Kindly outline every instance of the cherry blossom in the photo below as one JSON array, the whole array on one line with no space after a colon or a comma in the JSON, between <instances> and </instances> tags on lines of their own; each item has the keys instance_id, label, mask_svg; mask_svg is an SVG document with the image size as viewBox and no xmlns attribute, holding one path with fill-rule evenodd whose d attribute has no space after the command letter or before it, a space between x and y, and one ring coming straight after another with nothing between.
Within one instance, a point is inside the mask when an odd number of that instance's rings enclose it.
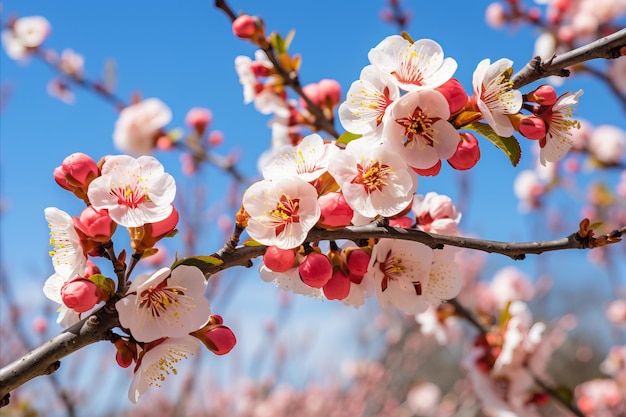
<instances>
[{"instance_id":1,"label":"cherry blossom","mask_svg":"<svg viewBox=\"0 0 626 417\"><path fill-rule=\"evenodd\" d=\"M271 181L267 180L259 181L248 188L243 197L242 205L250 216L246 229L251 237L262 244L270 246L274 245L282 249L289 249L297 247L303 243L309 230L316 224L319 219L321 212L317 199L317 192L311 184L297 177L290 178L280 178Z\"/></svg>"},{"instance_id":2,"label":"cherry blossom","mask_svg":"<svg viewBox=\"0 0 626 417\"><path fill-rule=\"evenodd\" d=\"M275 157L270 160L262 169L264 178L269 180L283 177L288 178L296 176L308 182L314 181L327 171L329 160L335 152L339 151L338 147L331 143L325 144L322 138L317 134L312 134L307 136L296 146L286 146L275 149Z\"/></svg>"},{"instance_id":3,"label":"cherry blossom","mask_svg":"<svg viewBox=\"0 0 626 417\"><path fill-rule=\"evenodd\" d=\"M321 288L314 288L307 285L301 280L298 272L298 268L292 268L283 272L275 272L266 267L263 263L259 268L259 276L266 282L273 282L278 287L286 291L289 291L298 294L314 298L322 298L322 292Z\"/></svg>"},{"instance_id":4,"label":"cherry blossom","mask_svg":"<svg viewBox=\"0 0 626 417\"><path fill-rule=\"evenodd\" d=\"M329 171L338 183L347 202L353 210L366 217L374 217L378 215L389 217L398 214L410 204L417 186L417 178L408 167L401 156L381 143L363 138L351 141L342 152L338 153L330 162Z\"/></svg>"},{"instance_id":5,"label":"cherry blossom","mask_svg":"<svg viewBox=\"0 0 626 417\"><path fill-rule=\"evenodd\" d=\"M584 92L580 90L576 93L566 93L559 97L556 102L551 108L541 113L541 117L545 120L548 127L546 137L539 141L540 147L540 163L545 166L547 162L557 162L569 151L572 146L572 140L568 137L572 134L568 131L573 127L579 128L580 124L575 120L571 119L572 110L572 106L578 103L578 97Z\"/></svg>"},{"instance_id":6,"label":"cherry blossom","mask_svg":"<svg viewBox=\"0 0 626 417\"><path fill-rule=\"evenodd\" d=\"M74 223L70 215L56 207L50 207L43 210L50 229L50 239L53 249L50 253L55 273L48 278L44 284L43 291L47 298L61 305L57 322L66 327L76 323L79 318L78 313L68 308L63 302L61 295L61 289L65 283L85 272L87 259L83 252L79 236L74 227Z\"/></svg>"},{"instance_id":7,"label":"cherry blossom","mask_svg":"<svg viewBox=\"0 0 626 417\"><path fill-rule=\"evenodd\" d=\"M438 161L452 157L456 151L460 138L458 131L447 121L450 116L449 105L442 93L432 90L409 92L393 103L388 110L383 130L383 140L392 150L401 156L411 168L426 169L433 167Z\"/></svg>"},{"instance_id":8,"label":"cherry blossom","mask_svg":"<svg viewBox=\"0 0 626 417\"><path fill-rule=\"evenodd\" d=\"M132 382L130 386L128 395L129 399L132 403L136 403L147 390L151 386L161 387L161 385L167 376L171 374L177 374L176 364L182 359L186 359L197 351L199 344L197 340L191 336L187 335L179 338L167 338L157 343L150 345L148 349L141 352L138 359Z\"/></svg>"},{"instance_id":9,"label":"cherry blossom","mask_svg":"<svg viewBox=\"0 0 626 417\"><path fill-rule=\"evenodd\" d=\"M388 77L399 87L408 91L413 91L436 88L452 77L457 67L456 61L451 58L445 58L441 46L433 40L427 39L416 40L413 44L399 35L393 35L386 38L368 53L369 60L377 69Z\"/></svg>"},{"instance_id":10,"label":"cherry blossom","mask_svg":"<svg viewBox=\"0 0 626 417\"><path fill-rule=\"evenodd\" d=\"M12 27L2 31L1 35L2 44L8 56L13 59L18 60L24 59L28 56L29 50L39 47L49 35L51 29L49 21L45 18L41 16L26 16L18 19L13 23Z\"/></svg>"},{"instance_id":11,"label":"cherry blossom","mask_svg":"<svg viewBox=\"0 0 626 417\"><path fill-rule=\"evenodd\" d=\"M114 146L121 151L129 154L138 156L151 154L156 144L157 140L162 134L162 128L168 124L172 118L172 113L169 107L159 99L155 98L150 98L127 107L122 110L115 124L113 135Z\"/></svg>"},{"instance_id":12,"label":"cherry blossom","mask_svg":"<svg viewBox=\"0 0 626 417\"><path fill-rule=\"evenodd\" d=\"M461 218L461 213L457 211L456 207L454 206L450 197L433 192L430 192L425 195L416 195L413 201L412 210L415 215L417 227L425 231L443 234L455 234L457 230L457 226Z\"/></svg>"},{"instance_id":13,"label":"cherry blossom","mask_svg":"<svg viewBox=\"0 0 626 417\"><path fill-rule=\"evenodd\" d=\"M384 308L393 305L406 313L417 313L425 311L428 305L422 296L424 287L430 273L433 254L433 250L426 246L416 242L402 241L390 239L382 239L374 245L367 275L371 277L374 283L375 291L378 302Z\"/></svg>"},{"instance_id":14,"label":"cherry blossom","mask_svg":"<svg viewBox=\"0 0 626 417\"><path fill-rule=\"evenodd\" d=\"M609 165L619 164L625 158L626 152L626 132L616 126L606 125L602 125L596 127L592 132L589 141L589 150L597 160L604 164Z\"/></svg>"},{"instance_id":15,"label":"cherry blossom","mask_svg":"<svg viewBox=\"0 0 626 417\"><path fill-rule=\"evenodd\" d=\"M207 283L201 270L194 266L180 265L174 269L163 268L151 274L141 274L137 276L130 286L127 296L117 302L116 306L122 326L129 329L136 340L146 342L152 341L165 337L181 337L200 328L207 320L210 314L210 308L209 301L203 296Z\"/></svg>"},{"instance_id":16,"label":"cherry blossom","mask_svg":"<svg viewBox=\"0 0 626 417\"><path fill-rule=\"evenodd\" d=\"M522 94L517 90L513 90L510 78L512 71L512 60L503 58L491 64L489 59L485 59L480 62L473 74L474 99L479 110L488 123L498 135L506 137L513 135L514 131L513 125L507 115L519 113L522 103Z\"/></svg>"},{"instance_id":17,"label":"cherry blossom","mask_svg":"<svg viewBox=\"0 0 626 417\"><path fill-rule=\"evenodd\" d=\"M169 216L173 209L172 204L176 191L176 186L172 176L164 172L163 166L154 158L150 156L142 156L136 159L126 155L108 156L101 168L101 176L93 180L89 186L88 193L89 201L96 210L107 209L110 217L117 223L126 227L139 227L146 223L153 223L163 220Z\"/></svg>"},{"instance_id":18,"label":"cherry blossom","mask_svg":"<svg viewBox=\"0 0 626 417\"><path fill-rule=\"evenodd\" d=\"M397 86L387 77L384 77L374 66L370 65L363 68L360 75L360 79L352 83L351 87L348 91L346 100L340 105L338 113L341 124L347 131L359 134L371 134L382 133L382 127L383 117L389 105L394 101L400 97L400 92Z\"/></svg>"}]
</instances>

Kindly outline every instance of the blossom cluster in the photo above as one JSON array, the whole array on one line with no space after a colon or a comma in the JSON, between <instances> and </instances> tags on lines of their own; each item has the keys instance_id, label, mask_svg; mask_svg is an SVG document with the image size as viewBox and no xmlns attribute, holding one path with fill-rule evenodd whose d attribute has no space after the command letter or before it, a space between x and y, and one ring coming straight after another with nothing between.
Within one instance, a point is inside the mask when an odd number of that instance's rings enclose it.
<instances>
[{"instance_id":1,"label":"blossom cluster","mask_svg":"<svg viewBox=\"0 0 626 417\"><path fill-rule=\"evenodd\" d=\"M86 202L87 206L77 218L51 206L44 211L50 227L51 243L54 248L51 254L55 272L44 284L44 294L59 305L59 323L66 327L77 323L84 314L103 302L111 304L117 311L121 328L126 335L117 335L112 339L117 349L117 363L125 367L135 362L134 377L129 393L129 399L135 403L150 385L159 385L166 374L170 373L179 360L195 352L199 340L217 354L227 353L235 343L234 336L219 316L212 315L208 299L203 296L207 282L201 270L195 266L179 265L173 268L163 268L148 274L140 274L131 281L129 275L133 265L125 267L125 254L116 256L113 247L112 236L120 225L128 230L134 261L156 253L155 243L163 238L174 236L179 214L173 206L176 189L174 179L155 158L148 156L136 158L124 155L106 156L98 163L85 154L76 153L67 157L54 173L55 182ZM94 262L95 258L106 258L113 262L118 281L117 288L113 279L105 276Z\"/></svg>"}]
</instances>

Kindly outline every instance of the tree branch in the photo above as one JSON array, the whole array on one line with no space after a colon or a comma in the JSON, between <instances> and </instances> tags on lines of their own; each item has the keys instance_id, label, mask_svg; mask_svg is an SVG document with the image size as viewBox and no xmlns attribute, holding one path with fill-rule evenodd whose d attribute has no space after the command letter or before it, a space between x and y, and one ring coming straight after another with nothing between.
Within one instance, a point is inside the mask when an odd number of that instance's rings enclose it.
<instances>
[{"instance_id":1,"label":"tree branch","mask_svg":"<svg viewBox=\"0 0 626 417\"><path fill-rule=\"evenodd\" d=\"M547 62L543 62L540 57L536 57L532 60L523 68L511 77L514 89L518 89L535 81L553 75L565 77L569 75L569 71L565 68L597 58L613 59L626 55L626 28L607 36L553 58Z\"/></svg>"},{"instance_id":2,"label":"tree branch","mask_svg":"<svg viewBox=\"0 0 626 417\"><path fill-rule=\"evenodd\" d=\"M9 393L13 390L36 377L50 374L58 369L61 359L86 346L109 338L111 329L119 325L119 321L116 313L109 310L105 306L28 353L22 357L0 369L0 403L8 404Z\"/></svg>"}]
</instances>

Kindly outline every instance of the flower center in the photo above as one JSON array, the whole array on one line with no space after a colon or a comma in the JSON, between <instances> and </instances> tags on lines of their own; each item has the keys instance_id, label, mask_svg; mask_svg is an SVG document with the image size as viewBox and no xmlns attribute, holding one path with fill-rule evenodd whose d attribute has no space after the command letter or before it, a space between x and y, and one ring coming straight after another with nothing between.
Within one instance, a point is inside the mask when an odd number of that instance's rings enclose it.
<instances>
[{"instance_id":1,"label":"flower center","mask_svg":"<svg viewBox=\"0 0 626 417\"><path fill-rule=\"evenodd\" d=\"M361 184L367 191L370 194L375 191L381 192L383 187L387 185L386 178L394 172L388 165L382 164L378 161L371 161L363 165L361 164L357 164L357 175L352 182L355 184Z\"/></svg>"},{"instance_id":2,"label":"flower center","mask_svg":"<svg viewBox=\"0 0 626 417\"><path fill-rule=\"evenodd\" d=\"M411 84L419 86L422 86L424 79L422 69L420 65L427 56L423 55L421 56L413 49L401 54L401 60L399 63L397 71L392 71L391 74L400 82L406 84Z\"/></svg>"},{"instance_id":3,"label":"flower center","mask_svg":"<svg viewBox=\"0 0 626 417\"><path fill-rule=\"evenodd\" d=\"M405 272L410 268L406 265L403 264L403 259L392 255L390 250L388 253L384 262L379 264L379 269L383 274L383 278L381 282L381 291L384 292L388 287L390 281L399 280ZM422 295L421 281L414 281L410 283L413 285L416 295Z\"/></svg>"},{"instance_id":4,"label":"flower center","mask_svg":"<svg viewBox=\"0 0 626 417\"><path fill-rule=\"evenodd\" d=\"M280 234L285 228L287 224L299 222L299 207L300 209L299 199L291 199L288 195L283 194L274 209L267 213L272 223L276 225L276 235Z\"/></svg>"},{"instance_id":5,"label":"flower center","mask_svg":"<svg viewBox=\"0 0 626 417\"><path fill-rule=\"evenodd\" d=\"M510 80L510 77L512 73L512 68L509 68L497 77L493 78L486 86L483 85L481 99L489 109L498 111L504 113L515 113L517 109L514 101L513 84Z\"/></svg>"},{"instance_id":6,"label":"flower center","mask_svg":"<svg viewBox=\"0 0 626 417\"><path fill-rule=\"evenodd\" d=\"M178 307L181 298L186 296L184 295L185 288L181 287L173 287L167 286L167 280L164 280L154 288L151 288L143 292L140 296L141 301L139 305L140 308L144 308L149 310L151 319L155 317L167 317L166 312L170 306Z\"/></svg>"},{"instance_id":7,"label":"flower center","mask_svg":"<svg viewBox=\"0 0 626 417\"><path fill-rule=\"evenodd\" d=\"M404 127L405 131L404 146L410 149L418 142L419 149L423 149L427 146L433 146L436 141L435 138L436 130L431 127L440 118L430 118L420 107L416 107L412 114L407 117L395 119L395 122Z\"/></svg>"},{"instance_id":8,"label":"flower center","mask_svg":"<svg viewBox=\"0 0 626 417\"><path fill-rule=\"evenodd\" d=\"M127 185L124 187L112 188L110 193L118 198L118 204L126 206L130 208L136 208L142 203L150 201L149 197L144 190L138 190L137 187L132 187L131 185Z\"/></svg>"}]
</instances>

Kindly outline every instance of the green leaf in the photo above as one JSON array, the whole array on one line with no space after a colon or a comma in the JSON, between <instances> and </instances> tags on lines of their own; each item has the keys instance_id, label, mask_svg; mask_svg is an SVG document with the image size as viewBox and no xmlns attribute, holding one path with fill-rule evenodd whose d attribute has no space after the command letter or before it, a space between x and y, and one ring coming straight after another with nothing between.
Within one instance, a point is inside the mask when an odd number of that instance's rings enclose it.
<instances>
[{"instance_id":1,"label":"green leaf","mask_svg":"<svg viewBox=\"0 0 626 417\"><path fill-rule=\"evenodd\" d=\"M173 269L181 265L185 265L198 267L200 269L205 273L211 269L211 267L221 265L224 261L214 256L196 256L177 260L172 264L171 269Z\"/></svg>"},{"instance_id":2,"label":"green leaf","mask_svg":"<svg viewBox=\"0 0 626 417\"><path fill-rule=\"evenodd\" d=\"M275 51L277 55L279 55L286 52L287 50L287 46L285 41L280 34L276 33L277 32L272 32L270 36L270 42Z\"/></svg>"},{"instance_id":3,"label":"green leaf","mask_svg":"<svg viewBox=\"0 0 626 417\"><path fill-rule=\"evenodd\" d=\"M262 244L251 238L249 238L242 243L243 246L252 247L256 247L263 246Z\"/></svg>"},{"instance_id":4,"label":"green leaf","mask_svg":"<svg viewBox=\"0 0 626 417\"><path fill-rule=\"evenodd\" d=\"M487 124L479 122L474 122L461 127L461 128L475 131L489 140L506 154L514 167L518 165L521 157L521 149L519 143L516 138L512 136L508 137L504 137L500 136Z\"/></svg>"},{"instance_id":5,"label":"green leaf","mask_svg":"<svg viewBox=\"0 0 626 417\"><path fill-rule=\"evenodd\" d=\"M338 144L336 145L341 145L344 147L350 142L363 136L362 134L357 134L350 132L347 131L340 135L336 142Z\"/></svg>"}]
</instances>

